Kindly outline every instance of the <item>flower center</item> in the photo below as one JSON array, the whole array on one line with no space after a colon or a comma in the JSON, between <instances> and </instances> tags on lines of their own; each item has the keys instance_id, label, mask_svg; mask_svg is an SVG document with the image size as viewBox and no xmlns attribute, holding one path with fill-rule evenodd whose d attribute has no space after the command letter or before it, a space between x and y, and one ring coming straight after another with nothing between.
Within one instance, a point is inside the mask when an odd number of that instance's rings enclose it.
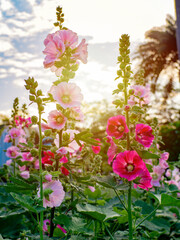
<instances>
[{"instance_id":1,"label":"flower center","mask_svg":"<svg viewBox=\"0 0 180 240\"><path fill-rule=\"evenodd\" d=\"M126 168L128 172L132 172L134 169L134 165L132 164L128 164Z\"/></svg>"},{"instance_id":2,"label":"flower center","mask_svg":"<svg viewBox=\"0 0 180 240\"><path fill-rule=\"evenodd\" d=\"M16 132L15 134L14 132L13 137L16 138L17 136Z\"/></svg>"},{"instance_id":3,"label":"flower center","mask_svg":"<svg viewBox=\"0 0 180 240\"><path fill-rule=\"evenodd\" d=\"M152 176L153 180L157 180L158 179L158 175L156 173L152 174Z\"/></svg>"},{"instance_id":4,"label":"flower center","mask_svg":"<svg viewBox=\"0 0 180 240\"><path fill-rule=\"evenodd\" d=\"M63 123L63 117L61 116L59 116L56 118L56 122L60 124Z\"/></svg>"},{"instance_id":5,"label":"flower center","mask_svg":"<svg viewBox=\"0 0 180 240\"><path fill-rule=\"evenodd\" d=\"M13 151L11 154L12 157L15 157L16 155L15 151L14 153Z\"/></svg>"},{"instance_id":6,"label":"flower center","mask_svg":"<svg viewBox=\"0 0 180 240\"><path fill-rule=\"evenodd\" d=\"M70 103L71 99L69 95L63 95L62 97L62 101L65 103Z\"/></svg>"},{"instance_id":7,"label":"flower center","mask_svg":"<svg viewBox=\"0 0 180 240\"><path fill-rule=\"evenodd\" d=\"M124 130L124 126L120 125L118 128L119 133L120 132L123 132Z\"/></svg>"}]
</instances>

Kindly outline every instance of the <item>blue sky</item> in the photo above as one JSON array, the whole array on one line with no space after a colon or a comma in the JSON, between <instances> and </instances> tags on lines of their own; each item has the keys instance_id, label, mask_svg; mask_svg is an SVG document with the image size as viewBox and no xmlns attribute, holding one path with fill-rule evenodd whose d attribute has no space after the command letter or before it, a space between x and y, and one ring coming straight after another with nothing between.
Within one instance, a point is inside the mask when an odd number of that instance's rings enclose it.
<instances>
[{"instance_id":1,"label":"blue sky","mask_svg":"<svg viewBox=\"0 0 180 240\"><path fill-rule=\"evenodd\" d=\"M0 113L9 113L12 106L13 100L16 96L20 98L20 103L28 102L28 96L24 86L24 79L34 76L43 91L48 91L52 82L56 80L55 75L49 70L43 68L43 61L44 57L42 53L44 48L43 41L48 33L51 33L57 29L52 26L56 19L55 9L60 3L63 8L65 16L65 25L79 35L79 40L86 38L89 45L88 51L89 51L88 63L85 65L81 64L74 81L81 87L84 97L84 101L89 102L106 98L112 101L111 93L116 84L113 80L116 75L116 60L118 53L118 40L122 33L126 33L130 35L133 50L139 42L144 40L144 32L155 26L160 26L165 24L166 13L175 16L174 4L174 0L153 0L149 1L141 0L50 0L0 0L0 92ZM32 112L35 111L32 106Z\"/></svg>"}]
</instances>

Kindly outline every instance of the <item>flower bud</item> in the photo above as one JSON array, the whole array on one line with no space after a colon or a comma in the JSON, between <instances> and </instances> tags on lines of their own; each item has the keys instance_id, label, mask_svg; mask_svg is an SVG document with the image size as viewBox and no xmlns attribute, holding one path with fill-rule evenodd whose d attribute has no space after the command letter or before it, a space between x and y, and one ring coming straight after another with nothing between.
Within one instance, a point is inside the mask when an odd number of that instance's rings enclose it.
<instances>
[{"instance_id":1,"label":"flower bud","mask_svg":"<svg viewBox=\"0 0 180 240\"><path fill-rule=\"evenodd\" d=\"M37 149L35 148L33 148L33 150L32 148L30 152L33 157L39 156L38 155L39 153Z\"/></svg>"},{"instance_id":2,"label":"flower bud","mask_svg":"<svg viewBox=\"0 0 180 240\"><path fill-rule=\"evenodd\" d=\"M120 67L123 71L124 70L126 65L123 61L120 65Z\"/></svg>"},{"instance_id":3,"label":"flower bud","mask_svg":"<svg viewBox=\"0 0 180 240\"><path fill-rule=\"evenodd\" d=\"M37 124L38 120L37 116L32 116L31 118L32 124Z\"/></svg>"},{"instance_id":4,"label":"flower bud","mask_svg":"<svg viewBox=\"0 0 180 240\"><path fill-rule=\"evenodd\" d=\"M130 89L129 92L130 95L133 95L134 93L134 89Z\"/></svg>"},{"instance_id":5,"label":"flower bud","mask_svg":"<svg viewBox=\"0 0 180 240\"><path fill-rule=\"evenodd\" d=\"M127 72L128 71L131 71L131 66L130 65L126 67Z\"/></svg>"},{"instance_id":6,"label":"flower bud","mask_svg":"<svg viewBox=\"0 0 180 240\"><path fill-rule=\"evenodd\" d=\"M36 101L39 106L42 102L42 100L39 96L36 100Z\"/></svg>"},{"instance_id":7,"label":"flower bud","mask_svg":"<svg viewBox=\"0 0 180 240\"><path fill-rule=\"evenodd\" d=\"M127 104L124 108L125 111L129 111L130 110L130 106L128 105Z\"/></svg>"},{"instance_id":8,"label":"flower bud","mask_svg":"<svg viewBox=\"0 0 180 240\"><path fill-rule=\"evenodd\" d=\"M64 141L68 141L70 138L70 134L66 133L63 134L63 139Z\"/></svg>"},{"instance_id":9,"label":"flower bud","mask_svg":"<svg viewBox=\"0 0 180 240\"><path fill-rule=\"evenodd\" d=\"M118 86L118 87L119 90L123 90L124 86L124 84L123 83L119 83Z\"/></svg>"},{"instance_id":10,"label":"flower bud","mask_svg":"<svg viewBox=\"0 0 180 240\"><path fill-rule=\"evenodd\" d=\"M44 106L40 105L39 108L40 111L44 111Z\"/></svg>"},{"instance_id":11,"label":"flower bud","mask_svg":"<svg viewBox=\"0 0 180 240\"><path fill-rule=\"evenodd\" d=\"M120 70L118 70L117 73L118 76L122 76L122 71Z\"/></svg>"},{"instance_id":12,"label":"flower bud","mask_svg":"<svg viewBox=\"0 0 180 240\"><path fill-rule=\"evenodd\" d=\"M30 88L30 92L31 94L35 94L35 89L34 88Z\"/></svg>"},{"instance_id":13,"label":"flower bud","mask_svg":"<svg viewBox=\"0 0 180 240\"><path fill-rule=\"evenodd\" d=\"M122 62L123 59L122 56L118 56L118 61L121 62Z\"/></svg>"},{"instance_id":14,"label":"flower bud","mask_svg":"<svg viewBox=\"0 0 180 240\"><path fill-rule=\"evenodd\" d=\"M29 97L30 102L31 101L35 101L35 96L31 95Z\"/></svg>"},{"instance_id":15,"label":"flower bud","mask_svg":"<svg viewBox=\"0 0 180 240\"><path fill-rule=\"evenodd\" d=\"M46 129L44 132L45 136L50 136L52 132L51 129Z\"/></svg>"},{"instance_id":16,"label":"flower bud","mask_svg":"<svg viewBox=\"0 0 180 240\"><path fill-rule=\"evenodd\" d=\"M38 96L42 96L42 90L38 90L37 93Z\"/></svg>"}]
</instances>

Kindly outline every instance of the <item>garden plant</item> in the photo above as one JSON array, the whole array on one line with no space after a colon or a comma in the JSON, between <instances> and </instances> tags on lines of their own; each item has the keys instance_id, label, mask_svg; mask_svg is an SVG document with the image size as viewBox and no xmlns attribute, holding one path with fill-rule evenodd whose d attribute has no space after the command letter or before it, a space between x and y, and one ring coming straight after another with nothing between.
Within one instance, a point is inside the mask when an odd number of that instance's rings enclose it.
<instances>
[{"instance_id":1,"label":"garden plant","mask_svg":"<svg viewBox=\"0 0 180 240\"><path fill-rule=\"evenodd\" d=\"M29 116L25 106L20 110L17 98L14 102L8 132L4 140L6 142L11 142L11 146L4 150L9 159L0 170L1 183L0 188L0 239L41 239L79 239L109 240L132 239L144 240L149 239L180 239L180 229L179 212L180 203L179 196L180 182L179 169L175 162L168 163L169 152L161 151L159 146L162 142L159 132L159 126L156 118L152 119L148 113L150 98L150 86L145 83L143 70L133 76L130 57L130 40L128 34L123 34L119 40L119 55L117 59L118 68L116 77L117 87L113 92L115 99L112 104L121 111L121 115L113 115L107 120L106 137L101 139L95 138L89 129L81 129L80 124L84 118L81 105L84 96L76 82L75 74L80 64L87 64L88 46L84 38L80 42L77 34L64 26L64 15L60 6L56 8L57 22L53 25L58 28L54 33L48 34L44 42L45 47L43 52L45 56L43 64L46 71L51 70L55 76L55 80L45 94L38 86L38 82L32 77L25 79L25 87L29 94L30 103L37 106L38 116ZM48 104L53 104L54 108L48 114L47 119L42 118Z\"/></svg>"}]
</instances>

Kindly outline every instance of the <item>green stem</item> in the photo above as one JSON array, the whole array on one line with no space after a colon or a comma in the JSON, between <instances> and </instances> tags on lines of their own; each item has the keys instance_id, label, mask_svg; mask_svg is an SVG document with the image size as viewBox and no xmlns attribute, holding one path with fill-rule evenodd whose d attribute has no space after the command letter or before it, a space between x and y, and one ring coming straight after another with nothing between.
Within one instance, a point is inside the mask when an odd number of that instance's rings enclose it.
<instances>
[{"instance_id":1,"label":"green stem","mask_svg":"<svg viewBox=\"0 0 180 240\"><path fill-rule=\"evenodd\" d=\"M132 202L131 197L131 190L132 184L133 183L129 182L128 197L128 216L129 230L129 240L132 240L133 239L133 235L132 222L132 214L131 205L132 203L131 200Z\"/></svg>"},{"instance_id":2,"label":"green stem","mask_svg":"<svg viewBox=\"0 0 180 240\"><path fill-rule=\"evenodd\" d=\"M114 239L111 233L108 228L105 224L104 222L104 224L105 228L112 240L114 240Z\"/></svg>"},{"instance_id":3,"label":"green stem","mask_svg":"<svg viewBox=\"0 0 180 240\"><path fill-rule=\"evenodd\" d=\"M126 211L128 211L125 205L119 196L119 195L116 189L114 187L114 190L119 200L123 206Z\"/></svg>"},{"instance_id":4,"label":"green stem","mask_svg":"<svg viewBox=\"0 0 180 240\"><path fill-rule=\"evenodd\" d=\"M154 212L159 208L160 204L155 208L155 209L142 220L135 228L136 229L148 218L153 215Z\"/></svg>"},{"instance_id":5,"label":"green stem","mask_svg":"<svg viewBox=\"0 0 180 240\"><path fill-rule=\"evenodd\" d=\"M41 204L43 208L43 185L42 170L42 137L41 122L41 112L39 108L39 124L38 122L39 128L39 165L40 181L40 194ZM43 240L43 212L40 212L40 239Z\"/></svg>"},{"instance_id":6,"label":"green stem","mask_svg":"<svg viewBox=\"0 0 180 240\"><path fill-rule=\"evenodd\" d=\"M53 237L54 227L53 221L55 209L55 207L51 208L51 214L50 227L50 237Z\"/></svg>"}]
</instances>

